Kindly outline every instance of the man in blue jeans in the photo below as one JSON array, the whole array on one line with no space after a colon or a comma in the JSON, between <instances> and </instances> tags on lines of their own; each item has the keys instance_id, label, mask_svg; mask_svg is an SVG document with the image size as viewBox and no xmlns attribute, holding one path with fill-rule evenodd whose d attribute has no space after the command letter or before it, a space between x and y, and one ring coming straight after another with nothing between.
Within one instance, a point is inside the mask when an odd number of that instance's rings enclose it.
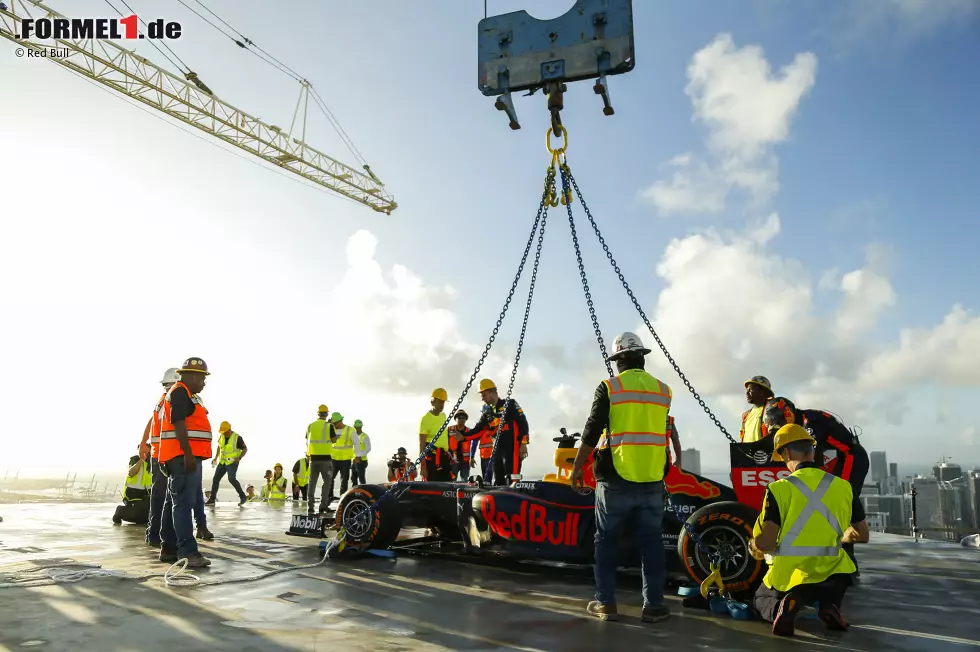
<instances>
[{"instance_id":1,"label":"man in blue jeans","mask_svg":"<svg viewBox=\"0 0 980 652\"><path fill-rule=\"evenodd\" d=\"M160 561L172 563L185 558L188 568L199 568L209 566L211 562L199 552L193 529L193 514L198 505L203 503L202 486L202 463L212 456L212 433L208 413L199 396L205 385L205 377L209 374L206 363L202 359L194 357L187 360L179 371L181 380L173 385L166 395L161 423L161 433L158 457L162 470L169 479L160 532L161 540Z\"/></svg>"},{"instance_id":2,"label":"man in blue jeans","mask_svg":"<svg viewBox=\"0 0 980 652\"><path fill-rule=\"evenodd\" d=\"M618 620L618 613L615 595L617 568L620 564L619 541L626 523L632 519L635 527L635 539L642 558L642 622L657 622L669 618L670 613L663 596L666 577L665 556L661 535L664 510L664 478L667 470L668 420L671 397L670 387L644 370L644 356L650 352L635 334L626 332L616 337L614 353L607 359L616 363L619 375L601 382L595 393L592 410L583 430L582 440L571 474L572 486L582 487L585 466L595 450L596 499L595 574L596 588L595 600L587 604L588 613L602 620Z\"/></svg>"},{"instance_id":3,"label":"man in blue jeans","mask_svg":"<svg viewBox=\"0 0 980 652\"><path fill-rule=\"evenodd\" d=\"M152 481L150 493L150 511L145 540L148 545L157 548L161 548L160 530L167 489L168 479L161 469L158 459L157 447L159 447L161 423L164 411L164 404L168 391L173 385L181 380L176 368L169 368L164 374L161 383L164 391L155 407L152 415L146 425L140 447L140 454L142 458L150 457L150 465ZM208 530L204 504L203 487L201 487L194 509L194 515L197 526L197 537L204 540L214 540L214 535Z\"/></svg>"}]
</instances>

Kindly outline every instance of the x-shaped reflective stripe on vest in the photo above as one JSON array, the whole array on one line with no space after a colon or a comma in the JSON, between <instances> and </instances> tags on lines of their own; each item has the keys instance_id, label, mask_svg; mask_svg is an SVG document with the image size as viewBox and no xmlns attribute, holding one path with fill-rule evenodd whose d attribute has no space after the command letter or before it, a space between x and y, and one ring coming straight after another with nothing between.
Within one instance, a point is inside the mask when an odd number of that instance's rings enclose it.
<instances>
[{"instance_id":1,"label":"x-shaped reflective stripe on vest","mask_svg":"<svg viewBox=\"0 0 980 652\"><path fill-rule=\"evenodd\" d=\"M816 489L812 491L799 477L791 476L785 478L807 499L807 505L801 512L793 525L780 541L774 553L777 556L824 557L836 557L841 549L840 542L843 532L836 517L825 504L822 500L829 490L835 477L829 474L825 474ZM837 534L837 544L833 546L797 546L793 544L815 512L820 512Z\"/></svg>"}]
</instances>

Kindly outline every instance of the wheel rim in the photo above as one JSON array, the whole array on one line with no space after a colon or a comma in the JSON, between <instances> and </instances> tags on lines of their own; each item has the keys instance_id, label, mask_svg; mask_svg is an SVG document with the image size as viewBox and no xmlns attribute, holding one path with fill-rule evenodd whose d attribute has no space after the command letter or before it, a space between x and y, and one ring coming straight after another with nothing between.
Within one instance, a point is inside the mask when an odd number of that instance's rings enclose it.
<instances>
[{"instance_id":1,"label":"wheel rim","mask_svg":"<svg viewBox=\"0 0 980 652\"><path fill-rule=\"evenodd\" d=\"M348 535L356 539L364 536L370 531L373 520L373 514L369 514L365 517L361 515L370 511L370 505L364 500L356 497L346 504L342 513L342 523L345 528Z\"/></svg>"},{"instance_id":2,"label":"wheel rim","mask_svg":"<svg viewBox=\"0 0 980 652\"><path fill-rule=\"evenodd\" d=\"M699 536L712 555L717 555L719 559L719 567L724 581L739 576L748 566L750 558L745 537L740 533L727 526L715 525L706 529ZM697 545L695 555L699 566L706 576L710 571L710 557Z\"/></svg>"}]
</instances>

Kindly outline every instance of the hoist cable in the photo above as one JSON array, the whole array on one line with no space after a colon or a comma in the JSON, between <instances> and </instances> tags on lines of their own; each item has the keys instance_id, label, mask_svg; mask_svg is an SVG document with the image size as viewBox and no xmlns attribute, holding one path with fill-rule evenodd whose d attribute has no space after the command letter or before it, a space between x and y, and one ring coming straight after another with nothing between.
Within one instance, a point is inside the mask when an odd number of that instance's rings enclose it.
<instances>
[{"instance_id":1,"label":"hoist cable","mask_svg":"<svg viewBox=\"0 0 980 652\"><path fill-rule=\"evenodd\" d=\"M149 40L150 45L155 49L177 70L181 72L189 71L189 68L177 57L181 64L177 63L166 54L153 40ZM104 0L119 16L124 17L125 15L113 5L110 0ZM130 11L134 14L134 13L130 7ZM181 66L183 63L183 69ZM140 19L145 24L145 22ZM176 57L175 52L174 55Z\"/></svg>"}]
</instances>

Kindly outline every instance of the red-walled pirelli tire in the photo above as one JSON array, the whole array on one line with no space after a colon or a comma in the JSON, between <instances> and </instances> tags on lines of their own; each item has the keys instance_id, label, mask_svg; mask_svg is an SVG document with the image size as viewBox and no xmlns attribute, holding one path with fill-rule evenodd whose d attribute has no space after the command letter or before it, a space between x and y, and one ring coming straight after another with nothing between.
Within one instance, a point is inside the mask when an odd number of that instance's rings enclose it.
<instances>
[{"instance_id":1,"label":"red-walled pirelli tire","mask_svg":"<svg viewBox=\"0 0 980 652\"><path fill-rule=\"evenodd\" d=\"M766 562L754 559L749 553L748 542L752 537L752 531L758 512L753 508L738 502L717 502L705 506L695 512L686 521L711 552L719 554L721 574L727 590L734 594L745 594L755 590L766 571ZM678 538L678 552L682 566L693 581L700 583L710 574L709 556L697 544L685 527Z\"/></svg>"},{"instance_id":2,"label":"red-walled pirelli tire","mask_svg":"<svg viewBox=\"0 0 980 652\"><path fill-rule=\"evenodd\" d=\"M344 527L346 535L345 539L347 547L363 550L370 549L385 549L394 543L401 529L401 520L397 499L391 496L374 509L370 509L384 493L384 489L376 485L360 485L349 490L342 498L337 508L336 517L338 526Z\"/></svg>"}]
</instances>

